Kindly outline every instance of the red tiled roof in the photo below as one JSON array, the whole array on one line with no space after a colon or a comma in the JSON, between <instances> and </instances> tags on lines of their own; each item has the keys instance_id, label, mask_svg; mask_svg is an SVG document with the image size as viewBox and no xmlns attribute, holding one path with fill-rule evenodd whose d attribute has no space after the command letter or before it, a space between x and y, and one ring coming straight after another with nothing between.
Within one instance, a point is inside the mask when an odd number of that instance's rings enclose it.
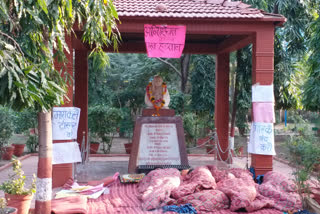
<instances>
[{"instance_id":1,"label":"red tiled roof","mask_svg":"<svg viewBox=\"0 0 320 214\"><path fill-rule=\"evenodd\" d=\"M187 18L264 18L264 12L258 9L251 8L251 6L240 1L214 0L114 0L114 3L117 9L119 17L126 16L133 17L131 16L150 17L164 17Z\"/></svg>"}]
</instances>

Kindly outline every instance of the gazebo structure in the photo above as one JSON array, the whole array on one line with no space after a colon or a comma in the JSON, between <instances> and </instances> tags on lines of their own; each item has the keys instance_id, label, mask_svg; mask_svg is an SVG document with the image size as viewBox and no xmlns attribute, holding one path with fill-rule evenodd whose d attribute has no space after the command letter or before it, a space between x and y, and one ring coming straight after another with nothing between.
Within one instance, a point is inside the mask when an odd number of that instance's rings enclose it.
<instances>
[{"instance_id":1,"label":"gazebo structure","mask_svg":"<svg viewBox=\"0 0 320 214\"><path fill-rule=\"evenodd\" d=\"M118 26L122 39L119 49L119 53L146 53L146 48L144 40L144 24L171 25L186 25L186 39L183 53L200 54L216 54L215 124L221 146L224 151L228 148L229 124L229 54L252 43L252 84L269 85L273 84L274 68L274 35L276 26L280 26L286 21L283 16L276 14L270 14L238 1L218 0L115 0L114 2L121 22ZM71 101L65 106L75 106L81 108L81 114L78 132L78 142L83 139L82 132L88 133L88 55L91 47L82 43L80 39L83 32L74 29L76 34L66 39L70 50L68 67L69 73L73 75L74 66L74 87L70 85L68 94ZM251 166L255 168L256 174L263 174L267 171L272 170L272 160L273 156L252 154ZM72 173L72 164L53 165L53 187L61 186ZM105 52L113 52L113 47L106 47ZM226 160L228 155L221 153L221 159ZM73 64L73 51L75 59Z\"/></svg>"}]
</instances>

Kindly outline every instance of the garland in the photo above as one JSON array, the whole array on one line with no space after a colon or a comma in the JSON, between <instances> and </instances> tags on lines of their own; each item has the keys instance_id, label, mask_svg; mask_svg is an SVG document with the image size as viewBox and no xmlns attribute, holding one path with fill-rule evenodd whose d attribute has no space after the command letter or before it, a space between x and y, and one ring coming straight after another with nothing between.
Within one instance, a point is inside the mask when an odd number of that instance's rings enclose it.
<instances>
[{"instance_id":1,"label":"garland","mask_svg":"<svg viewBox=\"0 0 320 214\"><path fill-rule=\"evenodd\" d=\"M150 100L153 105L153 106L156 110L156 115L154 114L151 116L160 116L159 111L165 104L165 100L162 98L157 100L156 101L154 96L152 96L152 91L150 89L151 85L152 87L152 82L149 82L149 83L146 88L147 95L149 100ZM162 90L162 95L165 95L167 91L167 86L165 82L162 83L163 92ZM160 106L156 105L159 103L160 103Z\"/></svg>"}]
</instances>

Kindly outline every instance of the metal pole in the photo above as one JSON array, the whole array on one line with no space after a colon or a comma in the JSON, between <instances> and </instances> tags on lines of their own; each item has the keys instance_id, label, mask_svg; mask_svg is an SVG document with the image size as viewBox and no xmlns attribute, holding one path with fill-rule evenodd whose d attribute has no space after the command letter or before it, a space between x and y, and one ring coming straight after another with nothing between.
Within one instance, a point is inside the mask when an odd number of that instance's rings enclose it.
<instances>
[{"instance_id":1,"label":"metal pole","mask_svg":"<svg viewBox=\"0 0 320 214\"><path fill-rule=\"evenodd\" d=\"M284 119L285 123L285 127L287 127L287 110L285 110L285 118Z\"/></svg>"}]
</instances>

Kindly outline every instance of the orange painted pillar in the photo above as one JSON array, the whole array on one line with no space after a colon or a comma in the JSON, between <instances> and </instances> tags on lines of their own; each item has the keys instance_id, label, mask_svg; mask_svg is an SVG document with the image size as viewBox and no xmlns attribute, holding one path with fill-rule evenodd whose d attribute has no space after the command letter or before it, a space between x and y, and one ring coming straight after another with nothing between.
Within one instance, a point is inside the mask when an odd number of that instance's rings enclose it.
<instances>
[{"instance_id":1,"label":"orange painted pillar","mask_svg":"<svg viewBox=\"0 0 320 214\"><path fill-rule=\"evenodd\" d=\"M75 50L75 87L74 106L79 107L81 110L79 123L77 139L80 146L81 145L83 137L83 133L84 131L86 135L85 140L85 145L88 146L87 138L88 134L88 77L88 52L85 50Z\"/></svg>"},{"instance_id":2,"label":"orange painted pillar","mask_svg":"<svg viewBox=\"0 0 320 214\"><path fill-rule=\"evenodd\" d=\"M271 23L270 25L262 26L256 33L253 40L252 61L252 84L258 83L261 85L269 85L273 84L274 68L274 27ZM251 166L254 167L256 175L261 175L273 170L273 155L265 155L251 154Z\"/></svg>"},{"instance_id":3,"label":"orange painted pillar","mask_svg":"<svg viewBox=\"0 0 320 214\"><path fill-rule=\"evenodd\" d=\"M57 164L52 166L52 186L53 188L62 186L68 179L69 178L73 176L73 165L71 164ZM55 61L55 67L58 71L62 69L67 72L71 77L73 81L73 55L72 40L71 36L66 35L65 38L67 44L69 49L69 53L65 52L67 58L67 62L66 67L63 67L63 65ZM73 105L73 82L72 80L70 84L69 82L67 96L69 100L65 100L63 107L72 107ZM52 142L55 143L67 142L69 141L67 140L56 140ZM72 142L72 140L68 140L71 142Z\"/></svg>"},{"instance_id":4,"label":"orange painted pillar","mask_svg":"<svg viewBox=\"0 0 320 214\"><path fill-rule=\"evenodd\" d=\"M218 160L228 161L230 163L232 162L232 158L229 154L228 148L229 146L229 140L228 142L229 137L228 132L229 134L229 69L230 71L229 64L229 53L221 53L216 56L216 73L215 104L215 126L217 130L219 145L217 145L218 149ZM229 156L229 161L228 159Z\"/></svg>"}]
</instances>

